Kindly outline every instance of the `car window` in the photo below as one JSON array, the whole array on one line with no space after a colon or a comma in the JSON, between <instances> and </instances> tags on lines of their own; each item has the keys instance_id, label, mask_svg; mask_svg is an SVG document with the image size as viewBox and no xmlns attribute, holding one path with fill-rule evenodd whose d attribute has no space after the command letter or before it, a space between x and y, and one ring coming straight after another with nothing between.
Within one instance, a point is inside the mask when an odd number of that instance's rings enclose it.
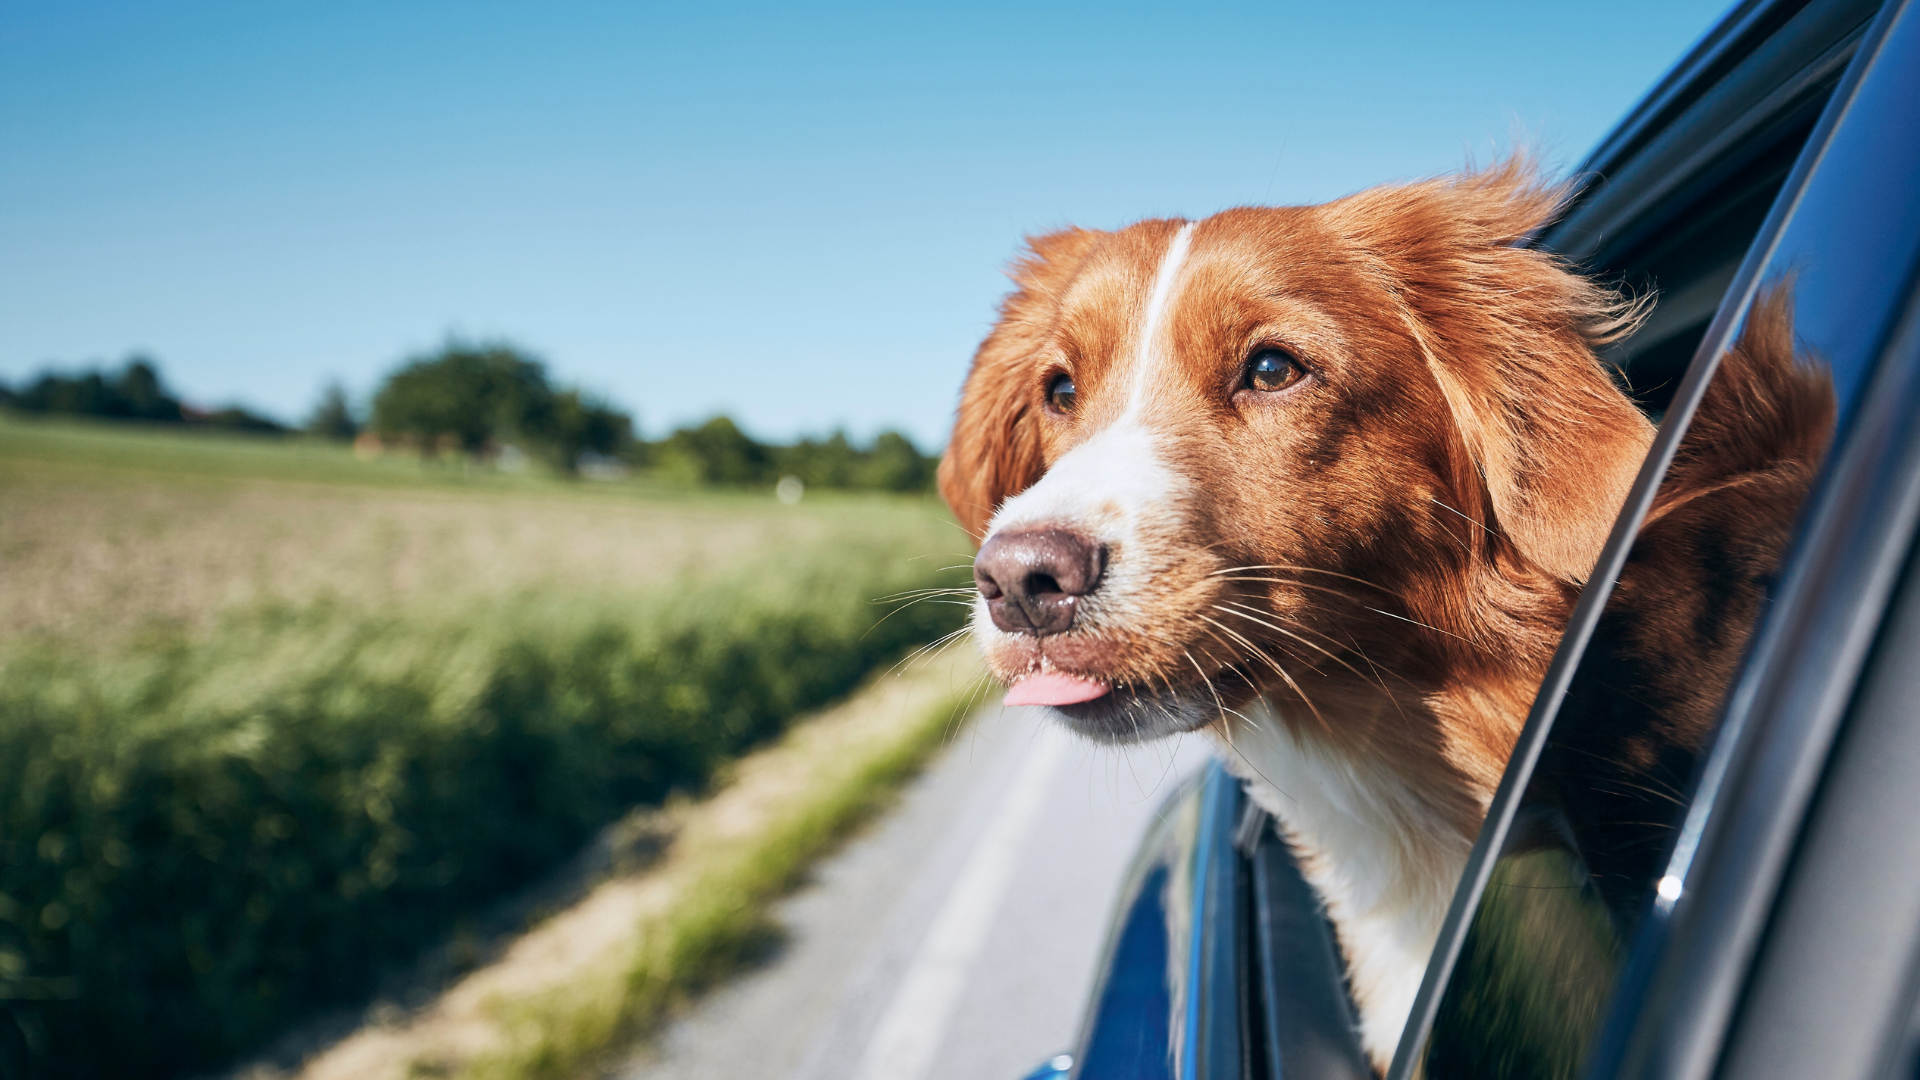
<instances>
[{"instance_id":1,"label":"car window","mask_svg":"<svg viewBox=\"0 0 1920 1080\"><path fill-rule=\"evenodd\" d=\"M1432 1028L1423 1038L1419 1009L1394 1071L1401 1076L1500 1078L1576 1076L1586 1064L1640 923L1680 894L1669 859L1728 693L1775 592L1782 560L1826 456L1859 402L1886 326L1865 314L1895 309L1911 278L1913 222L1876 219L1880 206L1912 206L1911 192L1875 192L1877 143L1859 135L1874 117L1825 118L1788 181L1735 175L1702 204L1684 236L1711 237L1752 216L1733 191L1777 192L1768 222L1736 276L1709 244L1671 243L1645 267L1692 264L1703 292L1723 275L1735 284L1711 324L1694 331L1698 314L1683 301L1664 326L1655 318L1618 359L1645 406L1668 417L1652 459L1671 453L1626 549L1588 640L1562 650L1576 661L1561 693L1551 677L1537 709L1537 764L1520 751L1493 815L1505 831L1485 837L1484 892L1463 891L1464 935L1454 939L1458 958L1439 952L1424 1000ZM1675 374L1665 357L1689 338L1703 345L1686 377L1655 399L1643 374Z\"/></svg>"},{"instance_id":2,"label":"car window","mask_svg":"<svg viewBox=\"0 0 1920 1080\"><path fill-rule=\"evenodd\" d=\"M1633 933L1656 897L1661 869L1727 690L1778 569L1781 555L1832 436L1838 392L1836 374L1815 351L1797 348L1794 275L1777 270L1764 279L1687 428L1566 693L1478 906L1423 1057L1428 1078L1572 1077L1583 1063Z\"/></svg>"}]
</instances>

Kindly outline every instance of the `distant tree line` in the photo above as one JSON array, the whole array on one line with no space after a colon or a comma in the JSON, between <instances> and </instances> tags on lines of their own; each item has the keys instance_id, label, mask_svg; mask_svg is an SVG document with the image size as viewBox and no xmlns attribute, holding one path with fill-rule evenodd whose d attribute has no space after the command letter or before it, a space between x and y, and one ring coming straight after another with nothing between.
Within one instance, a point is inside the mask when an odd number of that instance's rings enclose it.
<instances>
[{"instance_id":1,"label":"distant tree line","mask_svg":"<svg viewBox=\"0 0 1920 1080\"><path fill-rule=\"evenodd\" d=\"M166 389L153 360L137 355L128 358L118 372L90 370L68 375L49 369L16 390L0 382L0 404L25 412L68 414L168 423L196 424L236 430L281 433L288 429L272 419L235 406L203 411L185 404Z\"/></svg>"},{"instance_id":2,"label":"distant tree line","mask_svg":"<svg viewBox=\"0 0 1920 1080\"><path fill-rule=\"evenodd\" d=\"M842 433L787 445L758 442L723 415L676 431L656 443L637 438L631 416L608 403L573 389L557 389L549 382L543 363L510 345L451 342L434 352L410 359L389 375L372 399L368 428L382 441L434 454L460 453L477 457L497 456L508 445L539 457L566 473L586 462L614 463L694 484L759 487L792 475L811 488L931 491L937 458L923 454L901 433L883 432L867 447L857 447ZM309 431L349 438L355 426L343 392L334 387L308 422Z\"/></svg>"},{"instance_id":3,"label":"distant tree line","mask_svg":"<svg viewBox=\"0 0 1920 1080\"><path fill-rule=\"evenodd\" d=\"M866 446L857 446L843 432L786 445L756 441L724 415L680 429L653 443L638 437L632 415L582 390L554 385L542 361L508 343L455 341L405 360L381 382L364 416L355 410L342 386L329 385L302 427L308 434L438 458L509 462L524 454L566 475L591 466L644 470L667 479L702 485L763 486L792 475L811 488L912 492L932 490L937 458L922 453L904 434L885 430ZM211 412L192 409L167 391L152 359L132 357L117 374L93 370L70 376L48 371L17 391L0 384L0 404L24 411L178 423L196 423L279 435L292 429L236 406Z\"/></svg>"},{"instance_id":4,"label":"distant tree line","mask_svg":"<svg viewBox=\"0 0 1920 1080\"><path fill-rule=\"evenodd\" d=\"M921 453L907 437L894 431L881 432L869 447L857 447L840 431L823 440L805 439L790 445L762 444L743 433L731 419L719 415L698 426L682 428L647 448L654 470L660 475L712 485L755 485L772 483L786 476L798 477L808 488L881 490L901 492L932 491L938 459Z\"/></svg>"}]
</instances>

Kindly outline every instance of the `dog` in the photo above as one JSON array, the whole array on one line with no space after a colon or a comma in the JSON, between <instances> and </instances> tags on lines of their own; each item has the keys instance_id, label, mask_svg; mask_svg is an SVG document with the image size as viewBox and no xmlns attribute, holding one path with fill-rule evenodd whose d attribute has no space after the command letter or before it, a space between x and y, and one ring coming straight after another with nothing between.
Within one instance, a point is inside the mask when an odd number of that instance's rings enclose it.
<instances>
[{"instance_id":1,"label":"dog","mask_svg":"<svg viewBox=\"0 0 1920 1080\"><path fill-rule=\"evenodd\" d=\"M1033 238L1010 272L1015 286L973 359L938 482L949 507L979 543L971 626L990 670L1010 685L1007 702L1049 706L1072 729L1101 742L1125 742L1205 730L1295 851L1338 933L1368 1055L1383 1070L1391 1057L1472 843L1568 615L1651 442L1652 426L1608 375L1594 350L1632 329L1644 308L1522 241L1556 216L1569 193L1517 158L1480 171L1369 190L1318 206L1232 209L1201 220L1149 219L1112 232L1070 228Z\"/></svg>"}]
</instances>

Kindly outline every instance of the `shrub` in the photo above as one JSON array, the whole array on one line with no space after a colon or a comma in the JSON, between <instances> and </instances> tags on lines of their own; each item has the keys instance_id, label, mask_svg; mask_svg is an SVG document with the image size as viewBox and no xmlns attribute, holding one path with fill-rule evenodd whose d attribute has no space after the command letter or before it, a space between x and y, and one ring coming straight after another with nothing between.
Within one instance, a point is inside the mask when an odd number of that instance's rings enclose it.
<instances>
[{"instance_id":1,"label":"shrub","mask_svg":"<svg viewBox=\"0 0 1920 1080\"><path fill-rule=\"evenodd\" d=\"M53 641L14 646L0 658L0 1000L13 1023L0 1024L0 1073L68 1077L163 1075L219 1064L316 1007L350 998L486 897L529 879L627 806L705 783L719 762L777 731L788 717L848 691L871 666L953 626L952 607L923 603L888 617L870 598L931 582L929 573L844 544L832 564L760 569L750 581L643 598L526 596L432 616L379 617L325 603L249 612L196 639L162 632L108 659Z\"/></svg>"}]
</instances>

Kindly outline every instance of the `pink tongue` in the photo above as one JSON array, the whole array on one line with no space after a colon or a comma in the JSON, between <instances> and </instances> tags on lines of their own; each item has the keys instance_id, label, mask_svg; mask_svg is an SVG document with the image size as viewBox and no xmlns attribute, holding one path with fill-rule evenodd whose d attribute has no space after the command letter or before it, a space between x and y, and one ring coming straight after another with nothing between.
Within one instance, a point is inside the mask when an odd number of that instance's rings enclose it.
<instances>
[{"instance_id":1,"label":"pink tongue","mask_svg":"<svg viewBox=\"0 0 1920 1080\"><path fill-rule=\"evenodd\" d=\"M1081 703L1097 699L1109 693L1112 689L1108 683L1060 673L1046 672L1025 677L1012 685L1004 700L1004 705L1044 705L1055 706Z\"/></svg>"}]
</instances>

